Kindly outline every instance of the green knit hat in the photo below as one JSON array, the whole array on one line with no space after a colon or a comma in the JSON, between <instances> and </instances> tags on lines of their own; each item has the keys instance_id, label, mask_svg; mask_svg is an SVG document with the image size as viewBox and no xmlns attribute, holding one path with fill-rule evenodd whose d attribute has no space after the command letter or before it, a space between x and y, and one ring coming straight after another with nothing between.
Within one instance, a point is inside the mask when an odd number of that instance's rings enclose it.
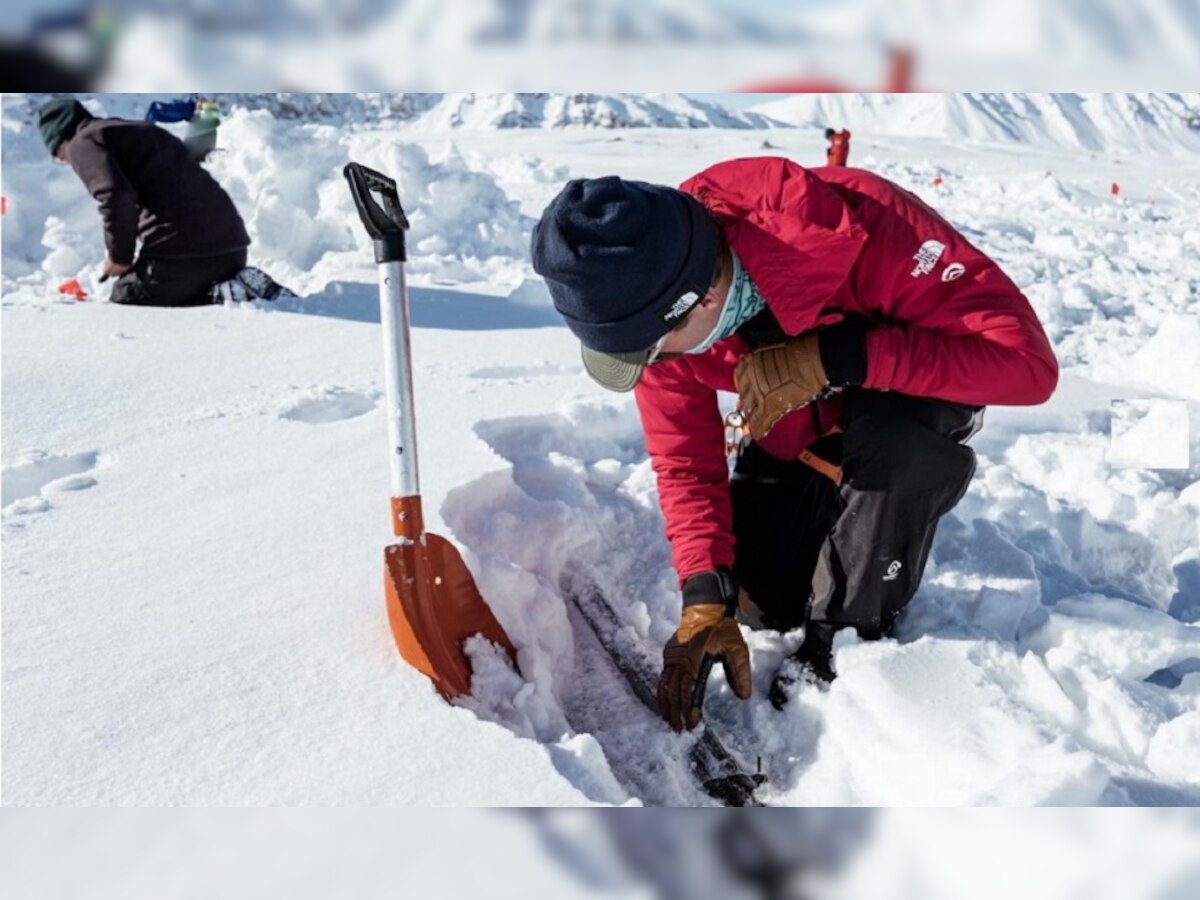
<instances>
[{"instance_id":1,"label":"green knit hat","mask_svg":"<svg viewBox=\"0 0 1200 900\"><path fill-rule=\"evenodd\" d=\"M38 126L44 142L53 157L61 144L73 137L80 124L95 117L80 103L73 99L62 98L49 101L38 109Z\"/></svg>"}]
</instances>

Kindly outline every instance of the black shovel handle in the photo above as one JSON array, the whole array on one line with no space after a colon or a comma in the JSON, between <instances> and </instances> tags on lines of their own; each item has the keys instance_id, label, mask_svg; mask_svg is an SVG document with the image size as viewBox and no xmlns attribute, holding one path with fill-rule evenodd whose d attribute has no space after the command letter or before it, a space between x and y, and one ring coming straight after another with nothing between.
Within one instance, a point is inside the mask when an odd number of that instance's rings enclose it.
<instances>
[{"instance_id":1,"label":"black shovel handle","mask_svg":"<svg viewBox=\"0 0 1200 900\"><path fill-rule=\"evenodd\" d=\"M350 162L344 168L343 172L347 180L361 220L374 244L376 263L382 263L407 260L404 232L409 228L409 223L400 203L396 182L392 178L354 162ZM374 198L373 193L378 193L382 201L382 206Z\"/></svg>"}]
</instances>

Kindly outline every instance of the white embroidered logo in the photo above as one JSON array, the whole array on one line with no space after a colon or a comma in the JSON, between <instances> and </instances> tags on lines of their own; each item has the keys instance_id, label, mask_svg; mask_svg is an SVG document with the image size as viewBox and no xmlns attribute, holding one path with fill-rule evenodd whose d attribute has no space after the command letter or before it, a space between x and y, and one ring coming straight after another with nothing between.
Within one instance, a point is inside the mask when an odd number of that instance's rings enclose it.
<instances>
[{"instance_id":1,"label":"white embroidered logo","mask_svg":"<svg viewBox=\"0 0 1200 900\"><path fill-rule=\"evenodd\" d=\"M917 264L910 275L915 278L931 272L945 250L945 245L939 241L930 239L924 242L913 257Z\"/></svg>"},{"instance_id":2,"label":"white embroidered logo","mask_svg":"<svg viewBox=\"0 0 1200 900\"><path fill-rule=\"evenodd\" d=\"M898 576L902 567L902 563L898 560L895 560L890 563L882 580L886 582L894 581Z\"/></svg>"},{"instance_id":3,"label":"white embroidered logo","mask_svg":"<svg viewBox=\"0 0 1200 900\"><path fill-rule=\"evenodd\" d=\"M679 317L689 310L699 298L699 294L694 291L689 290L679 297L668 311L664 317L664 321L670 321Z\"/></svg>"},{"instance_id":4,"label":"white embroidered logo","mask_svg":"<svg viewBox=\"0 0 1200 900\"><path fill-rule=\"evenodd\" d=\"M962 276L965 271L965 266L960 263L952 263L945 268L942 275L942 282L950 282Z\"/></svg>"}]
</instances>

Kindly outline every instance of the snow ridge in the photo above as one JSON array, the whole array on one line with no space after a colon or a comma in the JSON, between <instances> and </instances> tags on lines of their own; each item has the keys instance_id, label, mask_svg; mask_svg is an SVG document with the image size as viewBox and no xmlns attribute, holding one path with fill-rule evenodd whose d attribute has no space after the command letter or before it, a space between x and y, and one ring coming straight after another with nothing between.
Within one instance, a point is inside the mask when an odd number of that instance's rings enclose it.
<instances>
[{"instance_id":1,"label":"snow ridge","mask_svg":"<svg viewBox=\"0 0 1200 900\"><path fill-rule=\"evenodd\" d=\"M619 94L577 93L456 93L362 94L246 94L224 95L230 105L267 109L280 118L324 119L364 124L385 121L411 123L426 128L552 128L581 127L614 129L643 127L763 129L789 127L761 113L731 111L717 104L695 100L680 93Z\"/></svg>"},{"instance_id":2,"label":"snow ridge","mask_svg":"<svg viewBox=\"0 0 1200 900\"><path fill-rule=\"evenodd\" d=\"M566 128L576 127L614 129L651 127L695 129L712 128L748 130L793 127L760 112L730 110L717 103L697 100L680 93L603 94L597 93L292 93L209 93L227 113L233 109L265 110L278 120L347 125L415 125L427 130L467 128L478 129ZM98 95L80 94L82 100L95 97L108 115L141 119L151 101L175 94L144 94ZM24 107L29 122L46 94L9 95Z\"/></svg>"},{"instance_id":3,"label":"snow ridge","mask_svg":"<svg viewBox=\"0 0 1200 900\"><path fill-rule=\"evenodd\" d=\"M903 94L888 93L796 94L757 105L751 110L801 127L847 127L860 134L934 137L946 139L1053 146L1097 152L1112 151L1194 152L1200 149L1200 93L1037 94L1021 93Z\"/></svg>"}]
</instances>

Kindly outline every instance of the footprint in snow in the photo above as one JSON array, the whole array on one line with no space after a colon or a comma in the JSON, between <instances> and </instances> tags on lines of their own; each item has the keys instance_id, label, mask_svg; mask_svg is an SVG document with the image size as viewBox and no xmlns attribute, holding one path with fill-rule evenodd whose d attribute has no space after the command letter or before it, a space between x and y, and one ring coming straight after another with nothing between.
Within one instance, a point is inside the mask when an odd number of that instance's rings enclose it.
<instances>
[{"instance_id":1,"label":"footprint in snow","mask_svg":"<svg viewBox=\"0 0 1200 900\"><path fill-rule=\"evenodd\" d=\"M42 451L32 451L19 461L4 467L2 471L2 506L5 513L23 514L43 511L50 508L49 497L57 492L85 490L98 484L92 474L99 462L99 452L90 451L69 455L52 455Z\"/></svg>"},{"instance_id":2,"label":"footprint in snow","mask_svg":"<svg viewBox=\"0 0 1200 900\"><path fill-rule=\"evenodd\" d=\"M311 424L326 424L345 420L364 415L372 411L378 403L379 393L366 393L334 387L321 389L289 404L279 414L281 418Z\"/></svg>"}]
</instances>

